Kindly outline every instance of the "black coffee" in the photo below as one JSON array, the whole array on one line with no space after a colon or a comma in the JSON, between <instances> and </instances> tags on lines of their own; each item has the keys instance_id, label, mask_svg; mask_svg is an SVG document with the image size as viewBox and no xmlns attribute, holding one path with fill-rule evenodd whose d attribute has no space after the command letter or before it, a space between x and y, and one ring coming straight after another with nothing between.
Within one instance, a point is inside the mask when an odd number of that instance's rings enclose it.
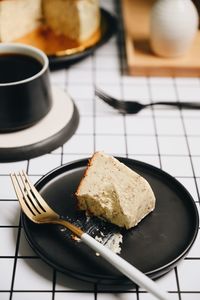
<instances>
[{"instance_id":1,"label":"black coffee","mask_svg":"<svg viewBox=\"0 0 200 300\"><path fill-rule=\"evenodd\" d=\"M42 64L37 60L29 56L18 54L10 54L4 53L6 54L0 54L0 84L3 83L8 83L25 80L26 79L33 76L39 72L42 68Z\"/></svg>"}]
</instances>

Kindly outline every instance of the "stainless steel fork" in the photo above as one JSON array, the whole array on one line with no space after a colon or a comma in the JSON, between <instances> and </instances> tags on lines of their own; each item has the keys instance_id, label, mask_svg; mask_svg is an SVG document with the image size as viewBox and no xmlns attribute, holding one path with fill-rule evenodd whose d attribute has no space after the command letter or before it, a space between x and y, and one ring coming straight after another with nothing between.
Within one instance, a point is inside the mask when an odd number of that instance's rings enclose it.
<instances>
[{"instance_id":1,"label":"stainless steel fork","mask_svg":"<svg viewBox=\"0 0 200 300\"><path fill-rule=\"evenodd\" d=\"M79 237L82 241L103 257L117 269L125 275L131 280L151 293L156 297L161 300L170 300L169 294L161 290L159 286L152 280L139 270L109 249L104 246L97 241L89 235L76 226L65 220L61 219L59 215L53 210L49 206L39 193L34 186L30 181L26 173L22 171L17 175L14 172L11 176L12 182L18 199L20 203L21 207L23 211L29 219L36 223L47 223L60 224L64 226L70 230L74 234Z\"/></svg>"},{"instance_id":2,"label":"stainless steel fork","mask_svg":"<svg viewBox=\"0 0 200 300\"><path fill-rule=\"evenodd\" d=\"M135 114L139 112L143 109L150 106L168 106L180 108L191 109L200 109L200 102L174 102L166 101L152 102L147 104L143 104L137 101L125 101L117 99L109 95L100 89L96 87L95 90L95 94L106 103L112 107L118 110L120 113L125 114Z\"/></svg>"}]
</instances>

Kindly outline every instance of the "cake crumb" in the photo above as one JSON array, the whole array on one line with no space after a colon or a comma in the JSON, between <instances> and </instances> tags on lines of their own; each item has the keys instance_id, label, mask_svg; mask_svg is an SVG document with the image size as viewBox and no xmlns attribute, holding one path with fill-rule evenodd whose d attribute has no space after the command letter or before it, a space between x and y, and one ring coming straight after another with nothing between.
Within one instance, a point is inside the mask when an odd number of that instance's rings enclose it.
<instances>
[{"instance_id":1,"label":"cake crumb","mask_svg":"<svg viewBox=\"0 0 200 300\"><path fill-rule=\"evenodd\" d=\"M96 236L95 239L96 240L112 251L117 254L120 254L121 252L121 246L123 239L123 238L122 234L118 233L113 233L108 239L108 236L102 236L104 237ZM102 235L102 232L101 233Z\"/></svg>"}]
</instances>

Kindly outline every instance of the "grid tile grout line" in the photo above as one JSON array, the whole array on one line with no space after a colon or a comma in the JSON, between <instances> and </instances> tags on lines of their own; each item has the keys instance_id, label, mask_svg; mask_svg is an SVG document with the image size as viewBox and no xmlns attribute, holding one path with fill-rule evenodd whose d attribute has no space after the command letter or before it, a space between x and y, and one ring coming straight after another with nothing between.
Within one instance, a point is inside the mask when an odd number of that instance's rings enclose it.
<instances>
[{"instance_id":1,"label":"grid tile grout line","mask_svg":"<svg viewBox=\"0 0 200 300\"><path fill-rule=\"evenodd\" d=\"M156 123L154 111L154 107L152 105L151 109L152 111L153 121L154 127L156 140L156 144L158 152L159 162L160 168L162 168L161 156L160 151L159 143L158 138L157 128ZM148 88L149 96L151 103L153 99L152 98L151 86L149 81L149 77L147 82Z\"/></svg>"},{"instance_id":2,"label":"grid tile grout line","mask_svg":"<svg viewBox=\"0 0 200 300\"><path fill-rule=\"evenodd\" d=\"M10 295L9 300L12 300L13 296L14 285L15 279L16 269L18 257L19 244L20 240L21 230L21 218L19 218L19 226L17 236L17 238L15 252L14 261L13 268L12 277L10 291Z\"/></svg>"},{"instance_id":3,"label":"grid tile grout line","mask_svg":"<svg viewBox=\"0 0 200 300\"><path fill-rule=\"evenodd\" d=\"M186 139L188 154L190 161L192 169L193 176L194 180L199 203L200 203L200 198L197 184L195 170L194 172L194 167L192 159L192 154L191 156L190 148L185 126L184 119L182 112L181 110L180 112L180 116L183 126L185 139ZM181 292L179 284L179 278L177 268L175 268L177 281L178 283L178 287L179 297L181 300L181 296L180 292ZM174 83L177 99L179 102L179 96L176 83L174 80ZM200 259L199 257L198 259Z\"/></svg>"},{"instance_id":4,"label":"grid tile grout line","mask_svg":"<svg viewBox=\"0 0 200 300\"><path fill-rule=\"evenodd\" d=\"M180 115L180 117L183 125L184 133L187 145L187 147L188 151L191 164L192 168L193 176L195 183L197 193L199 202L200 204L200 193L199 193L196 179L196 175L194 169L193 160L192 162L192 157L189 144L188 137L186 133L186 131L184 119L182 112L181 110ZM176 84L175 82L175 90L177 95L177 99L179 99L179 97Z\"/></svg>"},{"instance_id":5,"label":"grid tile grout line","mask_svg":"<svg viewBox=\"0 0 200 300\"><path fill-rule=\"evenodd\" d=\"M93 115L93 152L97 151L96 150L96 100L95 93L93 93L92 105ZM93 53L92 58L92 67L93 83L92 81L93 87L93 91L95 91L96 82L95 73L96 75L95 69L96 71L95 64L95 56Z\"/></svg>"},{"instance_id":6,"label":"grid tile grout line","mask_svg":"<svg viewBox=\"0 0 200 300\"><path fill-rule=\"evenodd\" d=\"M126 115L122 115L123 117L123 125L124 133L125 151L125 157L129 158L128 157L129 155L128 152L128 145L127 136L126 119ZM122 45L122 46L118 48L120 60L120 67L122 73L124 69L125 54L124 45L124 43L123 42ZM121 7L119 4L118 9L118 11L120 27L119 37L118 40L121 41L123 40L123 36L122 31L123 33L122 22L122 18ZM121 99L124 99L124 92L123 81L121 77L120 80L120 93Z\"/></svg>"},{"instance_id":7,"label":"grid tile grout line","mask_svg":"<svg viewBox=\"0 0 200 300\"><path fill-rule=\"evenodd\" d=\"M181 297L180 288L178 274L176 266L174 269L175 273L176 280L177 286L177 288L179 300L181 300Z\"/></svg>"},{"instance_id":8,"label":"grid tile grout line","mask_svg":"<svg viewBox=\"0 0 200 300\"><path fill-rule=\"evenodd\" d=\"M55 296L56 282L56 276L57 272L54 268L53 270L53 274L52 287L52 300L55 300Z\"/></svg>"}]
</instances>

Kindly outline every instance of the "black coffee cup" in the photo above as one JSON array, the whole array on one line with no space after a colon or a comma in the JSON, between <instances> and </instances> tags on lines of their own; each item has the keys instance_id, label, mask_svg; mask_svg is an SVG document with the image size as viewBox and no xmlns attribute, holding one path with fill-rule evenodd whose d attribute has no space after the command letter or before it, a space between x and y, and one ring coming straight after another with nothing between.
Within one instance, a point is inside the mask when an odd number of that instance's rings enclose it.
<instances>
[{"instance_id":1,"label":"black coffee cup","mask_svg":"<svg viewBox=\"0 0 200 300\"><path fill-rule=\"evenodd\" d=\"M1 43L0 46L0 132L2 133L16 131L32 126L44 117L49 111L52 105L52 97L49 78L49 63L48 58L45 53L38 49L30 46L16 43L8 43L10 44Z\"/></svg>"}]
</instances>

